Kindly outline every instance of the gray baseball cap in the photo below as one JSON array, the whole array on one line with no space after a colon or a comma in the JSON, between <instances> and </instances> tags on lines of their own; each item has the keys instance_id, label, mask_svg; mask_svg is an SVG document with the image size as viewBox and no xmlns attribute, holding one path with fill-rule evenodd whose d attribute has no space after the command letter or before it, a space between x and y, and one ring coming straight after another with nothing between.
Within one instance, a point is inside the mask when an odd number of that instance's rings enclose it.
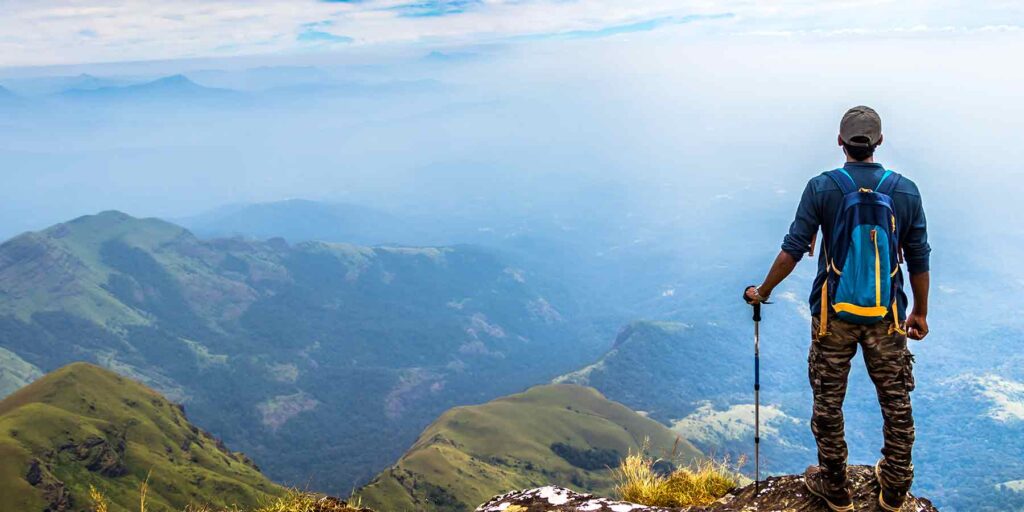
<instances>
[{"instance_id":1,"label":"gray baseball cap","mask_svg":"<svg viewBox=\"0 0 1024 512\"><path fill-rule=\"evenodd\" d=\"M877 112L872 108L865 106L857 106L848 110L844 115L841 121L839 134L844 143L853 146L873 146L879 144L881 137L881 121ZM853 139L864 137L866 141Z\"/></svg>"}]
</instances>

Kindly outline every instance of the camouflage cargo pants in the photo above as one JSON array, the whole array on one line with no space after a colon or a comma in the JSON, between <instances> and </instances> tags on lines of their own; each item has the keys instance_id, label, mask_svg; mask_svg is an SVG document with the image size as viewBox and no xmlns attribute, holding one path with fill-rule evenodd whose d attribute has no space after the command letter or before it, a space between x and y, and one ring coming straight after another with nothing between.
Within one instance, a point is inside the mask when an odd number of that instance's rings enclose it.
<instances>
[{"instance_id":1,"label":"camouflage cargo pants","mask_svg":"<svg viewBox=\"0 0 1024 512\"><path fill-rule=\"evenodd\" d=\"M812 340L809 357L809 378L813 390L814 402L811 426L818 448L819 465L833 475L844 475L848 456L842 408L846 393L851 361L861 346L868 373L875 386L884 421L883 433L884 437L883 460L880 467L884 486L896 491L909 491L913 478L912 450L915 434L910 395L915 386L913 374L913 357L908 349L906 336L895 332L890 333L890 322L886 321L871 325L858 325L831 318L828 324L828 334L818 337L819 319L813 318Z\"/></svg>"}]
</instances>

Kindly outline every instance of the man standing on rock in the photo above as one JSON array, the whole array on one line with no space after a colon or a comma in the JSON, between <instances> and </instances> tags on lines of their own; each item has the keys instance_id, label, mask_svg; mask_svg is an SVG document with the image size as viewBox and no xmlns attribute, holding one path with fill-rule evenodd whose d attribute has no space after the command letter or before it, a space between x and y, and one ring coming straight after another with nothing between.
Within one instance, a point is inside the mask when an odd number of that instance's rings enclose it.
<instances>
[{"instance_id":1,"label":"man standing on rock","mask_svg":"<svg viewBox=\"0 0 1024 512\"><path fill-rule=\"evenodd\" d=\"M861 346L869 375L874 383L884 419L882 457L874 467L881 490L878 501L883 510L899 511L913 481L912 451L914 430L910 393L914 388L913 357L907 347L907 338L922 340L928 333L929 253L925 216L918 188L912 181L875 163L873 154L882 141L880 116L870 107L860 106L848 110L841 120L838 141L847 158L844 167L813 177L805 188L793 222L776 259L762 285L748 287L743 294L748 303L766 302L777 285L791 273L806 251L813 255L818 228L823 232L823 244L810 300L812 316L812 340L808 362L814 401L811 427L817 443L819 465L807 468L804 480L809 491L824 500L832 511L843 512L854 510L846 472L848 455L842 408L852 359ZM901 263L905 260L913 297L913 308L908 316Z\"/></svg>"}]
</instances>

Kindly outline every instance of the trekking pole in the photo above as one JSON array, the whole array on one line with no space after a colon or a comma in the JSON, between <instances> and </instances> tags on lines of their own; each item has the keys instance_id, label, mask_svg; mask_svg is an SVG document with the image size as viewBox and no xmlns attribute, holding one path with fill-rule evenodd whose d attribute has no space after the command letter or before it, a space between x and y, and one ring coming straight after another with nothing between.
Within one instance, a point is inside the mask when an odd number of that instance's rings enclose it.
<instances>
[{"instance_id":1,"label":"trekking pole","mask_svg":"<svg viewBox=\"0 0 1024 512\"><path fill-rule=\"evenodd\" d=\"M759 394L760 390L759 373L759 323L761 320L761 303L756 301L753 305L754 340L754 386L755 408L755 436L754 440L755 446L755 505L759 493L760 471L759 450L760 446L759 423L759 419L760 399Z\"/></svg>"},{"instance_id":2,"label":"trekking pole","mask_svg":"<svg viewBox=\"0 0 1024 512\"><path fill-rule=\"evenodd\" d=\"M762 304L771 304L760 297L755 286L749 286L744 292L744 300L753 307L754 340L754 386L755 408L755 435L754 439L755 449L755 510L758 509L758 505L757 498L759 494L760 486L760 382L759 332L759 324L761 320L761 308ZM747 298L747 291L754 289L756 297L754 301Z\"/></svg>"}]
</instances>

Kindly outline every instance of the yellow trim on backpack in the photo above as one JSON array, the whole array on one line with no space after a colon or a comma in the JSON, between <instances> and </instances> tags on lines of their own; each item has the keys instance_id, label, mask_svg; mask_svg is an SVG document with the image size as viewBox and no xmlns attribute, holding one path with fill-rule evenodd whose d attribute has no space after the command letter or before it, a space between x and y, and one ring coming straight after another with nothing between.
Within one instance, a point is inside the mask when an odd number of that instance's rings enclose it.
<instances>
[{"instance_id":1,"label":"yellow trim on backpack","mask_svg":"<svg viewBox=\"0 0 1024 512\"><path fill-rule=\"evenodd\" d=\"M883 306L867 307L860 306L848 303L838 303L833 306L836 312L845 312L859 316L866 317L882 317L886 316L889 309Z\"/></svg>"},{"instance_id":2,"label":"yellow trim on backpack","mask_svg":"<svg viewBox=\"0 0 1024 512\"><path fill-rule=\"evenodd\" d=\"M906 336L906 331L901 328L898 313L897 306L897 302L895 298L891 306L892 310L893 320L889 332L890 336L894 332Z\"/></svg>"},{"instance_id":3,"label":"yellow trim on backpack","mask_svg":"<svg viewBox=\"0 0 1024 512\"><path fill-rule=\"evenodd\" d=\"M891 273L890 276L891 278L896 276L900 269L899 265L897 265Z\"/></svg>"}]
</instances>

